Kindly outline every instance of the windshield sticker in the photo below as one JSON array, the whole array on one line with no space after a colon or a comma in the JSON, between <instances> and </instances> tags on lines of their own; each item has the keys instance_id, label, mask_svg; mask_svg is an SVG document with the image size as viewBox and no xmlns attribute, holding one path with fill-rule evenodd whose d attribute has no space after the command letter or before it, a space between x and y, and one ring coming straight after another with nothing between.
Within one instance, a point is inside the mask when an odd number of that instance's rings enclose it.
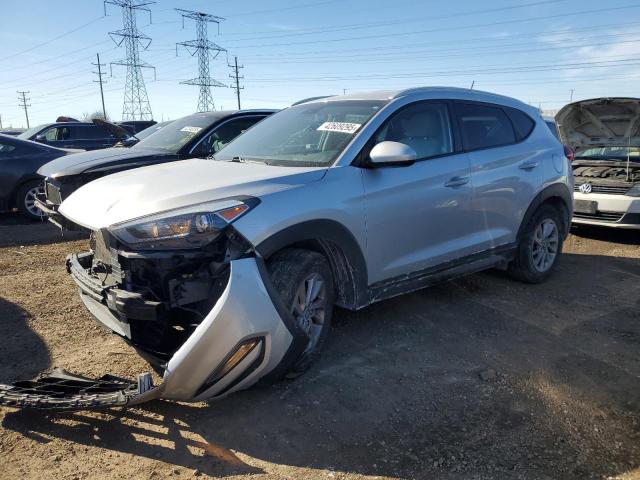
<instances>
[{"instance_id":1,"label":"windshield sticker","mask_svg":"<svg viewBox=\"0 0 640 480\"><path fill-rule=\"evenodd\" d=\"M355 133L359 129L362 124L355 123L335 122L325 122L317 128L317 131L322 131L337 132L351 134Z\"/></svg>"},{"instance_id":2,"label":"windshield sticker","mask_svg":"<svg viewBox=\"0 0 640 480\"><path fill-rule=\"evenodd\" d=\"M197 133L203 129L200 127L185 126L179 131L193 133Z\"/></svg>"}]
</instances>

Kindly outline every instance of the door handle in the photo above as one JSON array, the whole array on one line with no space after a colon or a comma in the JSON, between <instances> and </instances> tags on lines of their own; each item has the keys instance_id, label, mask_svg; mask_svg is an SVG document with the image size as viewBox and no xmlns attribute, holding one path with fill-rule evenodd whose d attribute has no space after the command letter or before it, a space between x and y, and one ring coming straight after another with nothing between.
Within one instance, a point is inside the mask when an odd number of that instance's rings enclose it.
<instances>
[{"instance_id":1,"label":"door handle","mask_svg":"<svg viewBox=\"0 0 640 480\"><path fill-rule=\"evenodd\" d=\"M526 162L522 164L519 165L519 168L523 170L531 170L535 168L539 165L539 162L535 161L530 161L532 162Z\"/></svg>"},{"instance_id":2,"label":"door handle","mask_svg":"<svg viewBox=\"0 0 640 480\"><path fill-rule=\"evenodd\" d=\"M456 176L454 177L453 177L445 183L446 188L447 187L455 187L464 185L468 183L469 181L469 177Z\"/></svg>"}]
</instances>

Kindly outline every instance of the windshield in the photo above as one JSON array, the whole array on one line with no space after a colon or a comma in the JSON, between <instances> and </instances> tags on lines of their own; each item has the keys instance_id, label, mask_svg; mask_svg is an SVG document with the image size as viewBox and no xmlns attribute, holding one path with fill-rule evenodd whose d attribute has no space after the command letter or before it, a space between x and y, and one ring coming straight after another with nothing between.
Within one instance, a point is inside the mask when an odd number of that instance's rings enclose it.
<instances>
[{"instance_id":1,"label":"windshield","mask_svg":"<svg viewBox=\"0 0 640 480\"><path fill-rule=\"evenodd\" d=\"M220 151L215 157L216 160L231 161L260 161L270 165L289 166L329 166L358 132L386 103L385 101L344 100L346 101L317 102L294 106L277 113L257 124Z\"/></svg>"},{"instance_id":2,"label":"windshield","mask_svg":"<svg viewBox=\"0 0 640 480\"><path fill-rule=\"evenodd\" d=\"M630 159L635 161L640 159L640 147L627 147L616 146L612 147L599 147L587 149L576 154L575 158L586 159L621 159L626 160L628 156Z\"/></svg>"},{"instance_id":3,"label":"windshield","mask_svg":"<svg viewBox=\"0 0 640 480\"><path fill-rule=\"evenodd\" d=\"M185 145L195 137L200 135L211 125L221 118L210 114L196 114L173 121L159 130L143 139L131 148L136 149L161 149L171 153L176 153Z\"/></svg>"},{"instance_id":4,"label":"windshield","mask_svg":"<svg viewBox=\"0 0 640 480\"><path fill-rule=\"evenodd\" d=\"M28 140L33 136L36 134L45 127L48 125L46 124L42 124L37 126L36 126L29 129L17 136L17 138L23 139L24 140Z\"/></svg>"}]
</instances>

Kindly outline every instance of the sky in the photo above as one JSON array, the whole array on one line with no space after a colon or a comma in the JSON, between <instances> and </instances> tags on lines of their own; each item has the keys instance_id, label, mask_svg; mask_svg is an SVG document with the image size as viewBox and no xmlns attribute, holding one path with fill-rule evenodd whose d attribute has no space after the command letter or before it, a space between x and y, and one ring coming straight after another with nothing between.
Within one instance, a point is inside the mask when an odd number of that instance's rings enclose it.
<instances>
[{"instance_id":1,"label":"sky","mask_svg":"<svg viewBox=\"0 0 640 480\"><path fill-rule=\"evenodd\" d=\"M640 2L636 0L524 0L520 1L494 0L392 0L182 0L158 0L149 6L152 16L140 11L136 19L140 31L152 39L148 49L140 49L140 59L156 68L144 70L145 83L155 121L174 119L196 111L199 88L179 83L197 76L197 59L175 44L196 38L195 23L187 19L184 24L175 8L201 11L225 18L219 25L209 24L209 39L227 50L210 61L210 76L227 85L231 84L229 64L237 55L243 77L241 94L242 108L281 108L306 97L370 90L405 88L429 85L468 87L511 96L549 111L557 110L571 100L608 96L640 96ZM105 102L108 115L114 120L122 119L126 67L109 64L125 58L124 47L118 47L108 34L123 27L119 7L104 4L99 0L0 0L0 113L3 127L26 127L24 111L18 106L18 90L28 91L30 125L54 121L59 114L77 117L101 109L100 94L95 73L96 52L106 65ZM215 87L212 91L216 109L236 109L235 90Z\"/></svg>"}]
</instances>

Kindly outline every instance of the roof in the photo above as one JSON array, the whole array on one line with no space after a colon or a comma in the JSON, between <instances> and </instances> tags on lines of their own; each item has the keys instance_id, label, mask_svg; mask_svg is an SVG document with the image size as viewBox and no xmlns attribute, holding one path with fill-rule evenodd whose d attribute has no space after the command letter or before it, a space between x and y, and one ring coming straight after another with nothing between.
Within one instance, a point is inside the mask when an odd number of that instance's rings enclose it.
<instances>
[{"instance_id":1,"label":"roof","mask_svg":"<svg viewBox=\"0 0 640 480\"><path fill-rule=\"evenodd\" d=\"M351 100L390 100L403 97L412 96L439 98L463 99L489 102L516 106L531 109L532 107L516 99L509 97L489 92L468 89L464 88L435 86L431 87L419 87L407 89L395 90L383 90L364 92L358 92L344 95L321 98L313 101L319 102Z\"/></svg>"}]
</instances>

